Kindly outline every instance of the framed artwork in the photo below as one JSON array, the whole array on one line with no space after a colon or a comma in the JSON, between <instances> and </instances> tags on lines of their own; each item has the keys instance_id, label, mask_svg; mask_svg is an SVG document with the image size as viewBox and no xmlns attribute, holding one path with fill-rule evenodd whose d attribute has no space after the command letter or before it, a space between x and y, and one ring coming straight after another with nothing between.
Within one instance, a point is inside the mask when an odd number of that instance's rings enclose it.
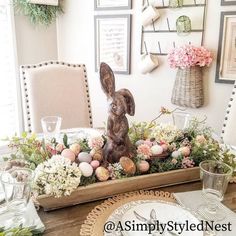
<instances>
[{"instance_id":1,"label":"framed artwork","mask_svg":"<svg viewBox=\"0 0 236 236\"><path fill-rule=\"evenodd\" d=\"M130 43L131 15L98 15L94 16L95 32L95 71L99 71L100 63L103 62L107 63L112 69L114 73L121 74L130 74Z\"/></svg>"},{"instance_id":2,"label":"framed artwork","mask_svg":"<svg viewBox=\"0 0 236 236\"><path fill-rule=\"evenodd\" d=\"M94 9L97 10L118 10L131 9L131 0L94 0Z\"/></svg>"},{"instance_id":3,"label":"framed artwork","mask_svg":"<svg viewBox=\"0 0 236 236\"><path fill-rule=\"evenodd\" d=\"M221 15L220 31L219 36L219 42L217 60L216 73L216 77L215 81L218 83L229 83L233 84L236 79L236 11L232 12L222 12Z\"/></svg>"},{"instance_id":4,"label":"framed artwork","mask_svg":"<svg viewBox=\"0 0 236 236\"><path fill-rule=\"evenodd\" d=\"M236 5L236 0L221 0L221 5Z\"/></svg>"}]
</instances>

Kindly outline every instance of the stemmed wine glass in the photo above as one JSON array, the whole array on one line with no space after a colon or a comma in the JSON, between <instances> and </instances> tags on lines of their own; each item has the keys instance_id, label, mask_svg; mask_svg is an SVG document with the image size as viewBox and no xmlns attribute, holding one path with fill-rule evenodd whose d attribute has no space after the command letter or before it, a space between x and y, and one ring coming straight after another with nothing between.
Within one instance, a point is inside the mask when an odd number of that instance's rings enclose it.
<instances>
[{"instance_id":1,"label":"stemmed wine glass","mask_svg":"<svg viewBox=\"0 0 236 236\"><path fill-rule=\"evenodd\" d=\"M10 169L12 170L2 172L1 176L0 178L4 193L5 193L5 198L7 209L8 211L13 213L13 217L9 219L7 219L7 223L6 224L11 227L19 226L19 225L24 223L25 219L24 218L24 213L25 211L31 195L31 185L33 178L33 172L31 169L25 168L16 168L14 169Z\"/></svg>"},{"instance_id":2,"label":"stemmed wine glass","mask_svg":"<svg viewBox=\"0 0 236 236\"><path fill-rule=\"evenodd\" d=\"M200 163L199 168L200 166L200 177L202 181L203 187L202 191L206 201L206 203L202 205L198 208L198 212L201 216L207 220L222 221L226 216L224 210L220 205L220 202L223 200L228 184L233 172L233 168L226 164L222 162L213 160L207 160Z\"/></svg>"}]
</instances>

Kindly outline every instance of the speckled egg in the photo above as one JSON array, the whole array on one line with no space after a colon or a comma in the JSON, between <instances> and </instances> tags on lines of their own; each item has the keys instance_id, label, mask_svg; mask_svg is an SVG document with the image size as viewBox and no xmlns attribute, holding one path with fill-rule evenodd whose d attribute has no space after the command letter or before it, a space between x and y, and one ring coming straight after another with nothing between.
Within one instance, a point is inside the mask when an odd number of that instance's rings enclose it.
<instances>
[{"instance_id":1,"label":"speckled egg","mask_svg":"<svg viewBox=\"0 0 236 236\"><path fill-rule=\"evenodd\" d=\"M61 154L61 156L62 156L69 159L73 162L75 161L75 156L74 152L69 149L64 149Z\"/></svg>"},{"instance_id":2,"label":"speckled egg","mask_svg":"<svg viewBox=\"0 0 236 236\"><path fill-rule=\"evenodd\" d=\"M76 157L80 152L81 148L79 144L77 143L73 143L75 144L70 145L70 150L71 150L75 153Z\"/></svg>"},{"instance_id":3,"label":"speckled egg","mask_svg":"<svg viewBox=\"0 0 236 236\"><path fill-rule=\"evenodd\" d=\"M148 162L144 160L141 160L141 161L137 163L137 168L141 173L145 173L149 170L150 166Z\"/></svg>"},{"instance_id":4,"label":"speckled egg","mask_svg":"<svg viewBox=\"0 0 236 236\"><path fill-rule=\"evenodd\" d=\"M100 167L97 168L95 172L96 176L99 181L107 181L109 177L109 171L105 168L100 166Z\"/></svg>"},{"instance_id":5,"label":"speckled egg","mask_svg":"<svg viewBox=\"0 0 236 236\"><path fill-rule=\"evenodd\" d=\"M154 155L159 155L163 153L163 149L162 146L158 145L155 145L151 147L151 148L152 155L156 156Z\"/></svg>"},{"instance_id":6,"label":"speckled egg","mask_svg":"<svg viewBox=\"0 0 236 236\"><path fill-rule=\"evenodd\" d=\"M90 154L86 152L81 152L81 154L80 152L78 156L78 160L81 164L81 162L85 162L90 163L92 160L92 158Z\"/></svg>"},{"instance_id":7,"label":"speckled egg","mask_svg":"<svg viewBox=\"0 0 236 236\"><path fill-rule=\"evenodd\" d=\"M94 170L98 168L100 166L100 162L96 160L92 160L90 164L93 168Z\"/></svg>"},{"instance_id":8,"label":"speckled egg","mask_svg":"<svg viewBox=\"0 0 236 236\"><path fill-rule=\"evenodd\" d=\"M182 147L177 150L181 152L184 157L185 155L185 157L190 155L190 148L186 146L184 147Z\"/></svg>"},{"instance_id":9,"label":"speckled egg","mask_svg":"<svg viewBox=\"0 0 236 236\"><path fill-rule=\"evenodd\" d=\"M120 161L121 166L126 174L132 175L135 174L136 170L136 166L132 160L130 158L126 157L121 157L119 163Z\"/></svg>"},{"instance_id":10,"label":"speckled egg","mask_svg":"<svg viewBox=\"0 0 236 236\"><path fill-rule=\"evenodd\" d=\"M79 164L79 168L83 176L88 177L92 176L93 172L93 167L89 164L87 162L83 162Z\"/></svg>"},{"instance_id":11,"label":"speckled egg","mask_svg":"<svg viewBox=\"0 0 236 236\"><path fill-rule=\"evenodd\" d=\"M181 152L179 151L176 151L172 152L171 156L174 158L178 158L181 154Z\"/></svg>"},{"instance_id":12,"label":"speckled egg","mask_svg":"<svg viewBox=\"0 0 236 236\"><path fill-rule=\"evenodd\" d=\"M138 140L135 144L137 147L145 142L143 141L145 140Z\"/></svg>"},{"instance_id":13,"label":"speckled egg","mask_svg":"<svg viewBox=\"0 0 236 236\"><path fill-rule=\"evenodd\" d=\"M95 160L99 161L100 163L103 159L103 153L102 149L97 150L93 149L92 149L90 153L92 155L92 159Z\"/></svg>"}]
</instances>

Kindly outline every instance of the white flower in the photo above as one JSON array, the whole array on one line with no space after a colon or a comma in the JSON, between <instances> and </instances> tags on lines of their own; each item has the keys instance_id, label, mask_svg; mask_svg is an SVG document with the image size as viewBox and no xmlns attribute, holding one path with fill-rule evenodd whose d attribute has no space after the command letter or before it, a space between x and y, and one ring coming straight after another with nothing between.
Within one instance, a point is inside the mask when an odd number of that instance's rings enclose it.
<instances>
[{"instance_id":1,"label":"white flower","mask_svg":"<svg viewBox=\"0 0 236 236\"><path fill-rule=\"evenodd\" d=\"M55 155L50 159L42 163L37 167L35 171L34 188L37 192L38 195L46 194L48 195L52 195L56 197L66 196L71 194L80 184L81 172L76 163L73 163L68 159L58 155Z\"/></svg>"}]
</instances>

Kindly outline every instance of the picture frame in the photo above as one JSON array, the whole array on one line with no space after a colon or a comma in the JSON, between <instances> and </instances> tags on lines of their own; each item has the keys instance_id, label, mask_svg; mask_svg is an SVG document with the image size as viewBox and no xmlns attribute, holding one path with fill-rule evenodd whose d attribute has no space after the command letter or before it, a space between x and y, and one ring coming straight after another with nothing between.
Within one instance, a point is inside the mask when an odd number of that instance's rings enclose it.
<instances>
[{"instance_id":1,"label":"picture frame","mask_svg":"<svg viewBox=\"0 0 236 236\"><path fill-rule=\"evenodd\" d=\"M131 14L123 14L121 15L94 15L95 43L95 72L99 71L100 63L103 62L107 63L110 66L114 73L119 74L130 74L130 62L131 52L130 48L131 38Z\"/></svg>"},{"instance_id":2,"label":"picture frame","mask_svg":"<svg viewBox=\"0 0 236 236\"><path fill-rule=\"evenodd\" d=\"M215 82L218 83L223 83L234 84L234 83L236 79L236 11L232 11L228 12L221 12L220 28L219 37L219 41L217 58L216 73Z\"/></svg>"},{"instance_id":3,"label":"picture frame","mask_svg":"<svg viewBox=\"0 0 236 236\"><path fill-rule=\"evenodd\" d=\"M94 10L102 10L100 11L109 10L124 10L131 9L132 7L132 0L100 0L94 0Z\"/></svg>"},{"instance_id":4,"label":"picture frame","mask_svg":"<svg viewBox=\"0 0 236 236\"><path fill-rule=\"evenodd\" d=\"M221 0L221 5L223 6L232 5L236 5L236 0Z\"/></svg>"}]
</instances>

